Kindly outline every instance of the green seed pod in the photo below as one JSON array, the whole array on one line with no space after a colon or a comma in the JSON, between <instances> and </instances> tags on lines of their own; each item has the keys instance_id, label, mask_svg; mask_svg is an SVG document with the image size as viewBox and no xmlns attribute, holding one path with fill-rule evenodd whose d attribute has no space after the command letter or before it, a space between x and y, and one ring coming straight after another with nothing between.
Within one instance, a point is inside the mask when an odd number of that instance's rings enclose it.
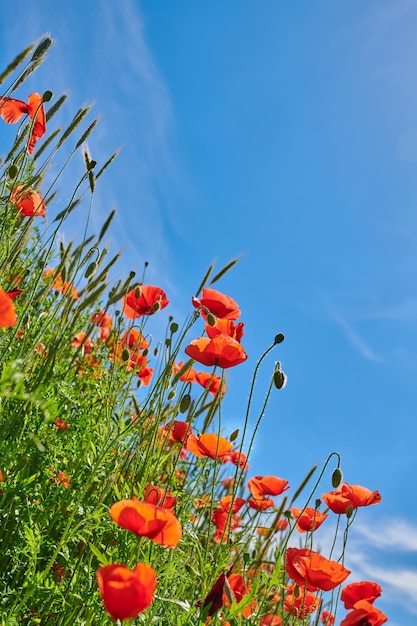
<instances>
[{"instance_id":1,"label":"green seed pod","mask_svg":"<svg viewBox=\"0 0 417 626\"><path fill-rule=\"evenodd\" d=\"M188 409L190 405L191 401L191 397L190 394L185 394L182 398L180 404L180 408L179 406L180 413L185 413Z\"/></svg>"},{"instance_id":2,"label":"green seed pod","mask_svg":"<svg viewBox=\"0 0 417 626\"><path fill-rule=\"evenodd\" d=\"M334 488L337 488L340 484L342 481L343 476L341 471L340 468L336 468L333 472L331 481Z\"/></svg>"},{"instance_id":3,"label":"green seed pod","mask_svg":"<svg viewBox=\"0 0 417 626\"><path fill-rule=\"evenodd\" d=\"M277 344L279 344L283 342L285 338L285 337L283 333L279 333L275 336L274 341L274 343Z\"/></svg>"},{"instance_id":4,"label":"green seed pod","mask_svg":"<svg viewBox=\"0 0 417 626\"><path fill-rule=\"evenodd\" d=\"M165 343L166 347L170 347L171 345L171 340L170 338L166 338L165 341Z\"/></svg>"},{"instance_id":5,"label":"green seed pod","mask_svg":"<svg viewBox=\"0 0 417 626\"><path fill-rule=\"evenodd\" d=\"M246 551L243 555L243 559L245 564L248 565L250 562L251 558L249 553L247 552Z\"/></svg>"},{"instance_id":6,"label":"green seed pod","mask_svg":"<svg viewBox=\"0 0 417 626\"><path fill-rule=\"evenodd\" d=\"M172 400L175 396L176 394L175 390L171 389L168 394L167 397L168 400Z\"/></svg>"},{"instance_id":7,"label":"green seed pod","mask_svg":"<svg viewBox=\"0 0 417 626\"><path fill-rule=\"evenodd\" d=\"M349 505L346 510L346 515L348 519L351 518L351 517L353 513L353 509L352 505Z\"/></svg>"},{"instance_id":8,"label":"green seed pod","mask_svg":"<svg viewBox=\"0 0 417 626\"><path fill-rule=\"evenodd\" d=\"M173 334L177 332L179 327L177 323L173 322L172 322L170 326L170 332Z\"/></svg>"},{"instance_id":9,"label":"green seed pod","mask_svg":"<svg viewBox=\"0 0 417 626\"><path fill-rule=\"evenodd\" d=\"M53 95L52 91L48 90L46 91L45 91L42 97L44 102L48 102L52 99Z\"/></svg>"}]
</instances>

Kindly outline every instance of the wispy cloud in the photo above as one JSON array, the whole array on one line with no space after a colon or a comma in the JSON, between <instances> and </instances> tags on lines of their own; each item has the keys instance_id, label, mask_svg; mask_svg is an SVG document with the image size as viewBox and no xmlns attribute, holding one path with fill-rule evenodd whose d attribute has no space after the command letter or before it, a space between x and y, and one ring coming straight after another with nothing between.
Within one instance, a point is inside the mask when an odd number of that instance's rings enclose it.
<instances>
[{"instance_id":1,"label":"wispy cloud","mask_svg":"<svg viewBox=\"0 0 417 626\"><path fill-rule=\"evenodd\" d=\"M375 362L382 363L383 361L382 357L376 354L376 353L357 332L348 320L338 313L333 311L331 319L339 325L344 331L350 343L356 348L363 358Z\"/></svg>"}]
</instances>

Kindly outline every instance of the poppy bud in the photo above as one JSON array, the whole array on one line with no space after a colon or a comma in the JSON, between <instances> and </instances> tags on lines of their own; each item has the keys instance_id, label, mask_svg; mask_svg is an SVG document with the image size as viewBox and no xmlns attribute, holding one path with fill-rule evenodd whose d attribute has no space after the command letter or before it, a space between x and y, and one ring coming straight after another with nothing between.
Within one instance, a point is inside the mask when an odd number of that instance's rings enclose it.
<instances>
[{"instance_id":1,"label":"poppy bud","mask_svg":"<svg viewBox=\"0 0 417 626\"><path fill-rule=\"evenodd\" d=\"M336 488L339 486L342 481L342 476L343 478L342 471L339 469L341 468L336 468L333 472L332 477L332 481L331 479L332 485L335 489Z\"/></svg>"},{"instance_id":2,"label":"poppy bud","mask_svg":"<svg viewBox=\"0 0 417 626\"><path fill-rule=\"evenodd\" d=\"M95 261L93 261L93 262L89 264L85 272L84 277L87 278L88 278L93 275L97 271L98 267L98 263Z\"/></svg>"},{"instance_id":3,"label":"poppy bud","mask_svg":"<svg viewBox=\"0 0 417 626\"><path fill-rule=\"evenodd\" d=\"M216 319L214 315L210 313L208 313L207 318L207 324L212 327L215 326L216 322Z\"/></svg>"},{"instance_id":4,"label":"poppy bud","mask_svg":"<svg viewBox=\"0 0 417 626\"><path fill-rule=\"evenodd\" d=\"M297 585L295 585L293 591L294 598L299 598L300 596L300 587Z\"/></svg>"},{"instance_id":5,"label":"poppy bud","mask_svg":"<svg viewBox=\"0 0 417 626\"><path fill-rule=\"evenodd\" d=\"M42 97L42 98L44 102L49 102L52 98L53 97L53 93L49 90L45 91Z\"/></svg>"},{"instance_id":6,"label":"poppy bud","mask_svg":"<svg viewBox=\"0 0 417 626\"><path fill-rule=\"evenodd\" d=\"M285 386L287 378L285 374L279 369L274 372L273 380L275 387L279 390L283 388Z\"/></svg>"},{"instance_id":7,"label":"poppy bud","mask_svg":"<svg viewBox=\"0 0 417 626\"><path fill-rule=\"evenodd\" d=\"M353 512L353 508L351 504L350 503L347 507L345 512L348 519L352 516Z\"/></svg>"},{"instance_id":8,"label":"poppy bud","mask_svg":"<svg viewBox=\"0 0 417 626\"><path fill-rule=\"evenodd\" d=\"M130 358L130 353L128 349L123 349L122 353L121 354L122 361L127 362Z\"/></svg>"},{"instance_id":9,"label":"poppy bud","mask_svg":"<svg viewBox=\"0 0 417 626\"><path fill-rule=\"evenodd\" d=\"M161 306L159 302L155 302L152 308L154 312L157 312L161 307Z\"/></svg>"},{"instance_id":10,"label":"poppy bud","mask_svg":"<svg viewBox=\"0 0 417 626\"><path fill-rule=\"evenodd\" d=\"M10 179L15 179L18 174L18 168L15 164L11 164L7 171L7 172Z\"/></svg>"},{"instance_id":11,"label":"poppy bud","mask_svg":"<svg viewBox=\"0 0 417 626\"><path fill-rule=\"evenodd\" d=\"M179 327L177 323L173 322L170 326L170 331L171 333L175 333L177 332Z\"/></svg>"},{"instance_id":12,"label":"poppy bud","mask_svg":"<svg viewBox=\"0 0 417 626\"><path fill-rule=\"evenodd\" d=\"M139 286L136 286L135 290L134 291L134 297L138 299L141 295L141 290Z\"/></svg>"},{"instance_id":13,"label":"poppy bud","mask_svg":"<svg viewBox=\"0 0 417 626\"><path fill-rule=\"evenodd\" d=\"M171 340L170 338L166 338L165 341L165 345L166 347L170 347L171 345Z\"/></svg>"},{"instance_id":14,"label":"poppy bud","mask_svg":"<svg viewBox=\"0 0 417 626\"><path fill-rule=\"evenodd\" d=\"M174 398L176 394L175 390L171 389L168 394L167 399L170 400Z\"/></svg>"},{"instance_id":15,"label":"poppy bud","mask_svg":"<svg viewBox=\"0 0 417 626\"><path fill-rule=\"evenodd\" d=\"M236 440L239 434L239 427L232 432L232 433L229 438L230 441L232 442Z\"/></svg>"},{"instance_id":16,"label":"poppy bud","mask_svg":"<svg viewBox=\"0 0 417 626\"><path fill-rule=\"evenodd\" d=\"M250 563L251 558L248 552L246 552L243 554L243 558L244 562L246 565Z\"/></svg>"},{"instance_id":17,"label":"poppy bud","mask_svg":"<svg viewBox=\"0 0 417 626\"><path fill-rule=\"evenodd\" d=\"M279 344L283 342L285 338L284 334L283 333L279 333L275 336L274 340L274 344Z\"/></svg>"},{"instance_id":18,"label":"poppy bud","mask_svg":"<svg viewBox=\"0 0 417 626\"><path fill-rule=\"evenodd\" d=\"M181 413L185 413L188 409L190 405L191 399L191 398L190 394L185 394L182 398L181 400L179 409Z\"/></svg>"}]
</instances>

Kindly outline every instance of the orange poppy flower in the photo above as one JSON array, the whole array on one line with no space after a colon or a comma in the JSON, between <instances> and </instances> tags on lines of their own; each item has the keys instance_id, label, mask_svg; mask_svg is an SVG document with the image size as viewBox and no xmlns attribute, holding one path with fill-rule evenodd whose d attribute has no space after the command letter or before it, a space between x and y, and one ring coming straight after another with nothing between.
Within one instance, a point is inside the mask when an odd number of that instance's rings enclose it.
<instances>
[{"instance_id":1,"label":"orange poppy flower","mask_svg":"<svg viewBox=\"0 0 417 626\"><path fill-rule=\"evenodd\" d=\"M194 368L191 366L184 371L179 380L183 382L197 382L197 374ZM181 361L179 364L173 363L172 373L174 377L179 371L180 372L184 365Z\"/></svg>"},{"instance_id":2,"label":"orange poppy flower","mask_svg":"<svg viewBox=\"0 0 417 626\"><path fill-rule=\"evenodd\" d=\"M54 422L54 425L60 430L67 430L69 427L69 425L63 420L58 416L57 416Z\"/></svg>"},{"instance_id":3,"label":"orange poppy flower","mask_svg":"<svg viewBox=\"0 0 417 626\"><path fill-rule=\"evenodd\" d=\"M18 122L23 114L28 114L30 118L34 120L30 136L28 142L28 153L32 155L36 142L46 133L46 119L43 104L43 99L41 95L37 93L33 93L29 95L27 104L20 100L4 97L0 97L0 115L6 123L12 124Z\"/></svg>"},{"instance_id":4,"label":"orange poppy flower","mask_svg":"<svg viewBox=\"0 0 417 626\"><path fill-rule=\"evenodd\" d=\"M186 449L198 457L209 457L217 460L221 460L230 452L232 445L229 441L222 437L215 434L204 434L197 436L194 434L190 434L187 440Z\"/></svg>"},{"instance_id":5,"label":"orange poppy flower","mask_svg":"<svg viewBox=\"0 0 417 626\"><path fill-rule=\"evenodd\" d=\"M105 312L106 311L101 310L101 311L94 313L91 318L91 321L99 327L100 337L101 341L106 341L110 335L112 324L112 319L110 315Z\"/></svg>"},{"instance_id":6,"label":"orange poppy flower","mask_svg":"<svg viewBox=\"0 0 417 626\"><path fill-rule=\"evenodd\" d=\"M232 506L232 513L236 513L246 504L246 500L242 498L236 497L234 498L230 495L225 495L219 502L220 506L224 511L228 512Z\"/></svg>"},{"instance_id":7,"label":"orange poppy flower","mask_svg":"<svg viewBox=\"0 0 417 626\"><path fill-rule=\"evenodd\" d=\"M321 512L311 507L308 507L303 510L298 508L291 508L290 511L294 519L297 520L296 529L301 533L313 531L319 528L328 516L328 515Z\"/></svg>"},{"instance_id":8,"label":"orange poppy flower","mask_svg":"<svg viewBox=\"0 0 417 626\"><path fill-rule=\"evenodd\" d=\"M235 366L243 362L247 359L247 355L240 343L226 335L218 335L212 339L203 337L193 340L185 349L185 353L194 360L207 366L217 365L221 368L227 368Z\"/></svg>"},{"instance_id":9,"label":"orange poppy flower","mask_svg":"<svg viewBox=\"0 0 417 626\"><path fill-rule=\"evenodd\" d=\"M136 374L144 386L148 386L150 384L154 370L154 368L150 368L146 366L141 367L137 372L136 370Z\"/></svg>"},{"instance_id":10,"label":"orange poppy flower","mask_svg":"<svg viewBox=\"0 0 417 626\"><path fill-rule=\"evenodd\" d=\"M340 626L382 626L389 618L381 611L375 607L369 601L362 599L356 603L352 611L348 613L344 620L340 624Z\"/></svg>"},{"instance_id":11,"label":"orange poppy flower","mask_svg":"<svg viewBox=\"0 0 417 626\"><path fill-rule=\"evenodd\" d=\"M154 569L143 563L139 563L133 571L122 564L116 563L100 567L97 571L97 576L99 589L105 609L113 620L119 620L132 619L151 605L156 587L156 573Z\"/></svg>"},{"instance_id":12,"label":"orange poppy flower","mask_svg":"<svg viewBox=\"0 0 417 626\"><path fill-rule=\"evenodd\" d=\"M16 209L20 212L22 216L29 217L42 216L46 216L46 206L40 194L36 190L29 188L25 188L22 184L13 189L10 195L10 202L15 205Z\"/></svg>"},{"instance_id":13,"label":"orange poppy flower","mask_svg":"<svg viewBox=\"0 0 417 626\"><path fill-rule=\"evenodd\" d=\"M93 342L90 337L87 336L85 332L78 332L73 338L70 343L71 346L75 348L81 348L83 354L88 354L92 352L94 346Z\"/></svg>"},{"instance_id":14,"label":"orange poppy flower","mask_svg":"<svg viewBox=\"0 0 417 626\"><path fill-rule=\"evenodd\" d=\"M231 319L223 319L217 318L214 326L210 326L210 325L206 323L205 330L209 338L213 338L219 334L223 334L227 335L231 337L240 343L244 333L244 323L240 322L236 326Z\"/></svg>"},{"instance_id":15,"label":"orange poppy flower","mask_svg":"<svg viewBox=\"0 0 417 626\"><path fill-rule=\"evenodd\" d=\"M286 594L284 601L284 608L290 615L294 616L299 620L304 620L310 616L317 609L320 604L320 598L314 594L300 589L297 594L294 591L292 585L290 588L290 592Z\"/></svg>"},{"instance_id":16,"label":"orange poppy flower","mask_svg":"<svg viewBox=\"0 0 417 626\"><path fill-rule=\"evenodd\" d=\"M340 563L330 560L311 550L307 549L291 548L286 549L286 571L290 578L300 587L305 588L309 591L315 591L319 590L328 591L333 589L337 586L344 582L351 572Z\"/></svg>"},{"instance_id":17,"label":"orange poppy flower","mask_svg":"<svg viewBox=\"0 0 417 626\"><path fill-rule=\"evenodd\" d=\"M223 319L236 320L240 315L240 311L236 302L230 297L216 290L207 288L202 290L202 297L199 299L195 297L192 298L192 303L195 308L206 307L215 317ZM202 311L203 318L206 318L206 314Z\"/></svg>"},{"instance_id":18,"label":"orange poppy flower","mask_svg":"<svg viewBox=\"0 0 417 626\"><path fill-rule=\"evenodd\" d=\"M192 432L192 425L188 422L174 420L174 421L167 424L158 430L159 434L163 440L163 443L166 443L170 445L176 441L184 443Z\"/></svg>"},{"instance_id":19,"label":"orange poppy flower","mask_svg":"<svg viewBox=\"0 0 417 626\"><path fill-rule=\"evenodd\" d=\"M382 591L381 587L377 583L369 581L361 581L359 582L354 582L347 585L343 588L341 595L341 599L344 603L345 609L352 609L359 600L366 600L371 604L381 595Z\"/></svg>"},{"instance_id":20,"label":"orange poppy flower","mask_svg":"<svg viewBox=\"0 0 417 626\"><path fill-rule=\"evenodd\" d=\"M145 501L163 508L171 509L175 506L177 502L177 498L172 495L172 494L161 488L151 484L148 484L145 488L143 495Z\"/></svg>"},{"instance_id":21,"label":"orange poppy flower","mask_svg":"<svg viewBox=\"0 0 417 626\"><path fill-rule=\"evenodd\" d=\"M256 499L262 499L266 495L276 496L281 494L289 488L288 481L274 476L256 476L248 480L248 488L252 495Z\"/></svg>"},{"instance_id":22,"label":"orange poppy flower","mask_svg":"<svg viewBox=\"0 0 417 626\"><path fill-rule=\"evenodd\" d=\"M16 310L13 302L9 295L5 291L0 288L0 327L5 328L15 326L17 322Z\"/></svg>"},{"instance_id":23,"label":"orange poppy flower","mask_svg":"<svg viewBox=\"0 0 417 626\"><path fill-rule=\"evenodd\" d=\"M71 284L70 282L62 280L61 273L56 274L55 270L51 268L47 268L43 273L44 277L54 276L51 287L53 289L64 295L70 295L75 301L80 299L77 292L76 287Z\"/></svg>"},{"instance_id":24,"label":"orange poppy flower","mask_svg":"<svg viewBox=\"0 0 417 626\"><path fill-rule=\"evenodd\" d=\"M136 287L127 293L122 300L122 309L125 316L129 319L133 319L145 315L151 315L164 308L170 303L164 291L158 287L150 285L141 285Z\"/></svg>"},{"instance_id":25,"label":"orange poppy flower","mask_svg":"<svg viewBox=\"0 0 417 626\"><path fill-rule=\"evenodd\" d=\"M52 482L57 485L67 488L71 485L71 480L69 476L64 472L60 470L58 470L55 475L52 475L51 478Z\"/></svg>"},{"instance_id":26,"label":"orange poppy flower","mask_svg":"<svg viewBox=\"0 0 417 626\"><path fill-rule=\"evenodd\" d=\"M110 507L110 516L118 525L138 535L147 537L156 543L164 547L174 547L179 543L182 533L181 525L179 521L171 510L157 506L148 502L142 502L135 498L118 501Z\"/></svg>"},{"instance_id":27,"label":"orange poppy flower","mask_svg":"<svg viewBox=\"0 0 417 626\"><path fill-rule=\"evenodd\" d=\"M274 507L274 501L270 498L265 497L262 499L257 499L249 497L247 501L249 505L251 508L261 512L268 510L270 508Z\"/></svg>"},{"instance_id":28,"label":"orange poppy flower","mask_svg":"<svg viewBox=\"0 0 417 626\"><path fill-rule=\"evenodd\" d=\"M279 531L283 531L287 530L289 526L289 523L288 519L284 518L282 518L278 520L275 526L275 530Z\"/></svg>"},{"instance_id":29,"label":"orange poppy flower","mask_svg":"<svg viewBox=\"0 0 417 626\"><path fill-rule=\"evenodd\" d=\"M235 450L230 453L230 461L235 465L240 467L241 468L249 469L249 465L247 465L247 454L238 450Z\"/></svg>"},{"instance_id":30,"label":"orange poppy flower","mask_svg":"<svg viewBox=\"0 0 417 626\"><path fill-rule=\"evenodd\" d=\"M214 376L207 372L198 372L195 377L197 382L204 388L208 389L208 390L212 395L216 396L219 392L221 386L220 394L223 395L226 391L226 386L221 384L222 380L220 376Z\"/></svg>"},{"instance_id":31,"label":"orange poppy flower","mask_svg":"<svg viewBox=\"0 0 417 626\"><path fill-rule=\"evenodd\" d=\"M382 498L378 491L372 491L359 485L350 485L347 483L343 483L338 490L322 494L322 497L327 506L334 512L338 514L342 514L361 506L366 506L379 503Z\"/></svg>"}]
</instances>

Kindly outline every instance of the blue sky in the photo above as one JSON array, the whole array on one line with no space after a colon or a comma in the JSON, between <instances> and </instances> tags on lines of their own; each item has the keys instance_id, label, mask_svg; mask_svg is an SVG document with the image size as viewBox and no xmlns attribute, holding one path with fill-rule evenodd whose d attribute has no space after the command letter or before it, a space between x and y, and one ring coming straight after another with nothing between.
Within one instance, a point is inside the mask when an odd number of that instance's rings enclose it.
<instances>
[{"instance_id":1,"label":"blue sky","mask_svg":"<svg viewBox=\"0 0 417 626\"><path fill-rule=\"evenodd\" d=\"M112 232L112 250L124 249L122 269L141 272L144 261L149 261L148 280L168 291L173 314L180 319L189 312L189 300L211 260L216 259L218 269L236 255L241 262L218 286L239 302L246 331L244 343L251 358L229 375L229 389L224 418L231 430L242 423L249 380L257 357L280 330L287 337L276 353L289 377L285 390L275 394L256 441L251 464L255 474L277 474L296 486L313 464L321 464L333 449L341 453L345 479L381 491L383 503L359 512L348 557L356 579L376 579L385 590L378 606L389 614L393 626L412 626L417 618L417 505L416 492L417 250L417 0L327 0L211 2L107 0L61 2L17 0L0 4L1 60L3 68L28 42L49 31L57 42L46 63L15 95L25 100L30 91L68 92L69 102L58 121L68 123L79 106L90 101L102 119L88 146L99 163L121 145L121 154L98 186L92 226L97 228L113 206L119 210ZM261 404L268 366L258 382L257 406ZM11 136L4 124L0 129L0 142Z\"/></svg>"}]
</instances>

